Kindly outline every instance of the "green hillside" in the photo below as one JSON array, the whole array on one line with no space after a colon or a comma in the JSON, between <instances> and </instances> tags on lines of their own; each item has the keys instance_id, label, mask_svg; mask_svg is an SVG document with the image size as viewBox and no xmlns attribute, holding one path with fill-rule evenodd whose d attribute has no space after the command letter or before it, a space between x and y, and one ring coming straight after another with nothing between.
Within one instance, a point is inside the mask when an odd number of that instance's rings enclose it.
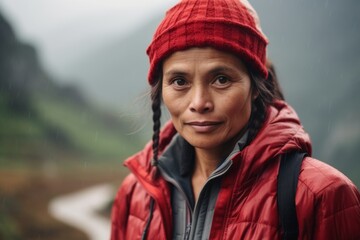
<instances>
[{"instance_id":1,"label":"green hillside","mask_svg":"<svg viewBox=\"0 0 360 240\"><path fill-rule=\"evenodd\" d=\"M0 162L16 161L12 163L23 164L23 161L34 161L53 160L65 156L73 158L85 158L89 160L120 160L133 153L138 149L141 143L137 136L129 135L124 127L129 124L125 121L121 122L115 117L108 114L95 111L90 108L79 105L71 101L65 101L57 97L40 95L31 97L31 101L30 105L33 109L32 112L24 113L15 112L8 108L5 103L11 98L3 95L1 95L0 106L1 115L0 126Z\"/></svg>"}]
</instances>

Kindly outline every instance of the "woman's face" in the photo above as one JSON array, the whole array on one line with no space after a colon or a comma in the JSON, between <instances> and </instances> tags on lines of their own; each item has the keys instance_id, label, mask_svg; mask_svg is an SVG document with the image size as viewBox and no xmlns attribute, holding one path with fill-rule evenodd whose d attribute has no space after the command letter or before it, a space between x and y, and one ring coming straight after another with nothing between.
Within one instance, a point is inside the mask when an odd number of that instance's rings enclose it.
<instances>
[{"instance_id":1,"label":"woman's face","mask_svg":"<svg viewBox=\"0 0 360 240\"><path fill-rule=\"evenodd\" d=\"M176 52L164 61L163 66L162 96L165 105L170 113L174 126L180 135L196 148L200 148L206 150L220 150L234 144L243 133L242 131L248 122L250 117L251 111L252 91L250 77L245 66L240 59L231 54L210 48L192 48L188 50Z\"/></svg>"}]
</instances>

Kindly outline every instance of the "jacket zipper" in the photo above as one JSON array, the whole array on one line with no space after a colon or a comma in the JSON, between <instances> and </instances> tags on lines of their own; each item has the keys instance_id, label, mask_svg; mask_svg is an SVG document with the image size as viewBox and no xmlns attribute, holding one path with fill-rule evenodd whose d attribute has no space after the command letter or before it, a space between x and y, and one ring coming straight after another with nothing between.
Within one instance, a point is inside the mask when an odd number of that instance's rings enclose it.
<instances>
[{"instance_id":1,"label":"jacket zipper","mask_svg":"<svg viewBox=\"0 0 360 240\"><path fill-rule=\"evenodd\" d=\"M185 236L184 235L184 240L189 240L189 238L191 230L191 223L188 223L186 227Z\"/></svg>"},{"instance_id":2,"label":"jacket zipper","mask_svg":"<svg viewBox=\"0 0 360 240\"><path fill-rule=\"evenodd\" d=\"M195 205L192 218L195 219L197 219L198 212L198 208L199 202L201 202L203 190L205 189L208 183L212 180L225 174L232 165L232 161L229 161L222 169L209 177L205 183L199 195L199 198ZM196 226L196 222L193 221L191 224L190 230L190 234L189 239L193 239L194 237Z\"/></svg>"},{"instance_id":3,"label":"jacket zipper","mask_svg":"<svg viewBox=\"0 0 360 240\"><path fill-rule=\"evenodd\" d=\"M226 173L231 166L232 166L232 162L230 161L223 169L215 174L210 176L205 183L203 188L202 191L210 181L220 176L221 176ZM196 209L200 198L201 196L201 192L202 192L201 190L199 197L199 198L196 204L195 203L194 211L194 213Z\"/></svg>"},{"instance_id":4,"label":"jacket zipper","mask_svg":"<svg viewBox=\"0 0 360 240\"><path fill-rule=\"evenodd\" d=\"M196 204L195 205L194 210L191 215L191 209L189 201L185 193L177 182L169 176L166 172L167 171L162 171L162 174L165 180L166 180L174 185L184 197L186 201L186 210L187 208L186 215L186 220L185 227L186 225L185 231L184 240L188 240L193 238L194 232L193 228L194 229L195 229L193 225L195 223L191 220L194 218L194 214L197 214L197 206L200 199L201 199L203 190L209 182L210 181L216 178L225 174L232 165L232 161L229 161L222 169L209 177L205 183L203 188L200 193L199 198ZM235 153L228 157L230 158L227 159L232 159L233 156L237 154L238 153Z\"/></svg>"},{"instance_id":5,"label":"jacket zipper","mask_svg":"<svg viewBox=\"0 0 360 240\"><path fill-rule=\"evenodd\" d=\"M191 209L189 201L185 193L177 182L170 177L169 176L165 171L162 171L162 176L163 174L164 179L173 184L179 191L183 196L186 201L186 218L185 227L186 225L185 231L184 240L188 240L190 235L191 227Z\"/></svg>"}]
</instances>

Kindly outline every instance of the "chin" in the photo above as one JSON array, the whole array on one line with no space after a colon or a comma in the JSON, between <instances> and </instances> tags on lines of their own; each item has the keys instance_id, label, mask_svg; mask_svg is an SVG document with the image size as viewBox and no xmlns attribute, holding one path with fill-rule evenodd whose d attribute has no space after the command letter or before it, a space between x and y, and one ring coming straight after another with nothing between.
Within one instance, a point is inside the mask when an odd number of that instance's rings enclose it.
<instances>
[{"instance_id":1,"label":"chin","mask_svg":"<svg viewBox=\"0 0 360 240\"><path fill-rule=\"evenodd\" d=\"M205 136L201 137L195 137L185 138L189 143L191 145L195 148L206 149L212 149L217 148L222 145L219 141L219 139L217 138L211 139L211 137Z\"/></svg>"}]
</instances>

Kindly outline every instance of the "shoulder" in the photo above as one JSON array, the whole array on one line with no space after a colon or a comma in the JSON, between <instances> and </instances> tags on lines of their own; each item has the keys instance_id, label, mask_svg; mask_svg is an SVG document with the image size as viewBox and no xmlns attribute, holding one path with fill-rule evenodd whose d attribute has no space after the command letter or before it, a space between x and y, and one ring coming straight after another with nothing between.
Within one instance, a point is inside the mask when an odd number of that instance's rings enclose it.
<instances>
[{"instance_id":1,"label":"shoulder","mask_svg":"<svg viewBox=\"0 0 360 240\"><path fill-rule=\"evenodd\" d=\"M323 162L316 159L310 157L306 157L303 161L299 178L299 183L305 188L312 192L313 194L318 195L331 192L345 191L353 192L358 195L358 191L355 186L351 181L351 180L338 170L331 166Z\"/></svg>"},{"instance_id":2,"label":"shoulder","mask_svg":"<svg viewBox=\"0 0 360 240\"><path fill-rule=\"evenodd\" d=\"M139 195L138 193L140 188L138 182L136 178L133 174L129 174L123 181L120 187L117 192L115 199L112 206L111 221L111 239L127 239L133 234L130 230L136 228L140 229L143 224L144 220L142 219L146 219L146 211L144 210L146 203L144 195Z\"/></svg>"},{"instance_id":3,"label":"shoulder","mask_svg":"<svg viewBox=\"0 0 360 240\"><path fill-rule=\"evenodd\" d=\"M137 177L134 174L130 173L131 174L127 175L121 184L116 194L115 200L115 204L117 203L125 206L128 208L132 206L143 205L145 200L149 200L151 198L150 197L147 191L139 181Z\"/></svg>"},{"instance_id":4,"label":"shoulder","mask_svg":"<svg viewBox=\"0 0 360 240\"><path fill-rule=\"evenodd\" d=\"M114 199L112 213L113 211L113 219L120 218L125 218L131 213L134 206L142 205L145 198L145 194L143 189L141 188L139 183L134 175L130 173L128 176L126 176L118 190Z\"/></svg>"},{"instance_id":5,"label":"shoulder","mask_svg":"<svg viewBox=\"0 0 360 240\"><path fill-rule=\"evenodd\" d=\"M358 190L354 184L343 174L333 167L325 163L310 157L306 157L303 162L300 174L296 198L297 209L302 209L297 213L309 222L316 221L312 223L317 226L316 236L326 236L323 234L329 234L326 238L320 237L316 239L333 239L334 236L340 237L334 239L353 239L345 237L344 233L352 234L357 233L360 238L358 230L360 227L360 195ZM330 233L334 234L331 238Z\"/></svg>"},{"instance_id":6,"label":"shoulder","mask_svg":"<svg viewBox=\"0 0 360 240\"><path fill-rule=\"evenodd\" d=\"M134 175L134 174L131 173L125 177L120 186L117 192L116 196L116 200L121 199L122 199L125 197L129 197L133 194L134 190L139 183Z\"/></svg>"}]
</instances>

